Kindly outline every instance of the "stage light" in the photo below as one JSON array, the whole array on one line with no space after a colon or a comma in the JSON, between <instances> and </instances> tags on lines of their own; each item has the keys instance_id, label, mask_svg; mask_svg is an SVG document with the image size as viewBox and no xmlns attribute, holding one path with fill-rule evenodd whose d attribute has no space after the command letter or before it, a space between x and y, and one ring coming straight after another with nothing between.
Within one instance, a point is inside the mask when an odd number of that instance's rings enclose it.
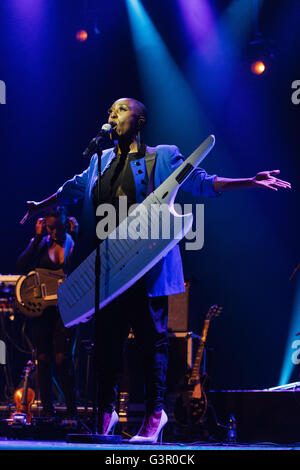
<instances>
[{"instance_id":1,"label":"stage light","mask_svg":"<svg viewBox=\"0 0 300 470\"><path fill-rule=\"evenodd\" d=\"M96 23L94 26L94 27L93 31L95 35L97 35L101 34L101 32Z\"/></svg>"},{"instance_id":2,"label":"stage light","mask_svg":"<svg viewBox=\"0 0 300 470\"><path fill-rule=\"evenodd\" d=\"M272 70L275 62L275 45L273 39L266 39L261 33L257 32L253 41L249 42L247 48L246 55L251 71L254 75L260 75L268 73Z\"/></svg>"},{"instance_id":3,"label":"stage light","mask_svg":"<svg viewBox=\"0 0 300 470\"><path fill-rule=\"evenodd\" d=\"M187 53L184 66L191 84L196 91L200 94L202 103L206 105L214 115L214 119L219 119L220 111L220 104L231 91L232 87L241 68L240 66L253 24L253 0L232 0L223 11L219 13L210 0L177 0L180 11L180 17L188 33L192 43ZM243 89L242 80L239 80L239 90ZM241 100L245 105L246 97ZM222 77L222 86L220 86L220 77ZM263 0L259 0L259 8ZM214 96L213 101L210 96ZM256 55L253 60L257 59Z\"/></svg>"},{"instance_id":4,"label":"stage light","mask_svg":"<svg viewBox=\"0 0 300 470\"><path fill-rule=\"evenodd\" d=\"M219 40L216 27L216 19L211 5L208 0L189 0L189 3L185 0L178 0L178 6L180 10L180 16L186 27L192 40L200 55L206 58L209 63L220 46Z\"/></svg>"},{"instance_id":5,"label":"stage light","mask_svg":"<svg viewBox=\"0 0 300 470\"><path fill-rule=\"evenodd\" d=\"M199 141L199 132L207 127L207 119L201 109L194 95L190 86L168 50L163 40L142 4L141 0L126 0L129 19L140 76L144 99L149 107L149 120L151 124L151 135L158 139L175 139L180 147L185 145L192 146Z\"/></svg>"},{"instance_id":6,"label":"stage light","mask_svg":"<svg viewBox=\"0 0 300 470\"><path fill-rule=\"evenodd\" d=\"M260 75L266 70L266 68L265 63L259 60L254 62L251 65L251 70L253 74Z\"/></svg>"},{"instance_id":7,"label":"stage light","mask_svg":"<svg viewBox=\"0 0 300 470\"><path fill-rule=\"evenodd\" d=\"M77 31L76 36L76 40L79 42L83 42L87 40L88 36L88 34L86 30L82 29L82 30Z\"/></svg>"},{"instance_id":8,"label":"stage light","mask_svg":"<svg viewBox=\"0 0 300 470\"><path fill-rule=\"evenodd\" d=\"M299 366L300 361L299 358L300 338L299 334L300 328L300 278L299 276L292 281L297 283L295 286L295 294L292 317L289 329L289 333L287 338L285 352L283 362L279 379L279 386L287 384L293 379L293 374L295 366Z\"/></svg>"}]
</instances>

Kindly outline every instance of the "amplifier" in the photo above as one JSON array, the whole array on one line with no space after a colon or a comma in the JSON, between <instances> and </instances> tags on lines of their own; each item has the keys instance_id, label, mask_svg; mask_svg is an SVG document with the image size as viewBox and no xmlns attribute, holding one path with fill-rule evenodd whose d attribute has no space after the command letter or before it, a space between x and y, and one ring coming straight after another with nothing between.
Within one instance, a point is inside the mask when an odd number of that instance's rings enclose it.
<instances>
[{"instance_id":1,"label":"amplifier","mask_svg":"<svg viewBox=\"0 0 300 470\"><path fill-rule=\"evenodd\" d=\"M196 341L193 334L185 331L183 332L169 332L169 358L167 378L167 394L174 394L178 393L180 385L188 369L192 367L194 343ZM129 393L131 403L144 403L144 381L142 365L139 360L140 356L140 352L134 340L134 336L131 334L126 345L123 380L120 387L120 391Z\"/></svg>"},{"instance_id":2,"label":"amplifier","mask_svg":"<svg viewBox=\"0 0 300 470\"><path fill-rule=\"evenodd\" d=\"M19 278L20 276L21 275L5 274L0 274L0 284L10 285L14 286Z\"/></svg>"},{"instance_id":3,"label":"amplifier","mask_svg":"<svg viewBox=\"0 0 300 470\"><path fill-rule=\"evenodd\" d=\"M15 290L15 286L20 275L16 275L8 274L6 275L0 274L0 313L14 313L15 308L14 304Z\"/></svg>"},{"instance_id":4,"label":"amplifier","mask_svg":"<svg viewBox=\"0 0 300 470\"><path fill-rule=\"evenodd\" d=\"M168 331L181 332L188 331L189 326L188 323L189 301L190 282L185 282L185 292L168 296Z\"/></svg>"},{"instance_id":5,"label":"amplifier","mask_svg":"<svg viewBox=\"0 0 300 470\"><path fill-rule=\"evenodd\" d=\"M194 338L192 333L184 331L185 332L169 332L169 356L167 380L167 394L177 393L179 390L179 385L182 384L183 379L188 369L192 367L193 361Z\"/></svg>"}]
</instances>

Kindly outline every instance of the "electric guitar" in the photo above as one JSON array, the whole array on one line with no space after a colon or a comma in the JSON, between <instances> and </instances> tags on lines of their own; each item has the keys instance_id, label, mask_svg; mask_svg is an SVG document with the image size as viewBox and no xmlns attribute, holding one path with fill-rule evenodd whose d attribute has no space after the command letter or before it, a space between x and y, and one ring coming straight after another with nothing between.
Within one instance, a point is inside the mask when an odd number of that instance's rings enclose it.
<instances>
[{"instance_id":1,"label":"electric guitar","mask_svg":"<svg viewBox=\"0 0 300 470\"><path fill-rule=\"evenodd\" d=\"M222 312L222 307L215 305L210 307L205 319L200 341L192 369L186 374L185 381L184 390L177 398L174 405L174 415L177 422L184 426L195 425L201 423L205 415L207 408L207 398L205 390L205 383L207 380L207 374L200 375L200 368L203 356L204 348L210 323L212 317L218 316Z\"/></svg>"},{"instance_id":2,"label":"electric guitar","mask_svg":"<svg viewBox=\"0 0 300 470\"><path fill-rule=\"evenodd\" d=\"M58 287L65 279L65 274L62 269L52 270L41 268L37 268L26 275L20 276L15 285L15 301L16 307L20 312L29 317L36 317L41 316L46 307L53 305L57 305L57 291Z\"/></svg>"}]
</instances>

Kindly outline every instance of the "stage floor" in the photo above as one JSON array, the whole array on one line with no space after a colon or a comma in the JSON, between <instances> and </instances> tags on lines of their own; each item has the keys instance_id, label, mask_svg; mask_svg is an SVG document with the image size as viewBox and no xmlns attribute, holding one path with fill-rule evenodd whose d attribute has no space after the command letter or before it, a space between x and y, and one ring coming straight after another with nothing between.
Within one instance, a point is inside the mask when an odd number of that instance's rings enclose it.
<instances>
[{"instance_id":1,"label":"stage floor","mask_svg":"<svg viewBox=\"0 0 300 470\"><path fill-rule=\"evenodd\" d=\"M203 452L216 454L223 450L223 455L242 453L258 454L274 452L281 454L292 455L300 450L299 418L298 409L295 405L295 392L258 393L248 392L216 393L218 400L214 399L217 415L220 419L216 427L216 421L212 419L213 427L209 426L209 412L205 426L183 438L170 413L170 421L164 430L163 443L143 445L130 444L128 440L138 430L142 417L138 415L136 409L134 416L123 422L121 418L116 431L120 439L116 442L99 442L99 436L88 435L93 423L91 410L79 409L80 417L77 427L62 428L60 419L53 421L33 416L31 426L9 426L7 406L2 408L2 419L0 419L0 450L12 455L18 455L22 453L45 453L52 456L65 453L75 455L84 451L101 451L100 460L105 463L111 463L119 456L129 459L138 457L143 464L151 458L158 458L163 459L171 455L171 463L176 463L176 459L194 456L193 459L201 464L199 455ZM237 444L231 445L226 442L226 426L219 423L226 423L226 418L232 409L238 417L238 423ZM57 412L61 419L65 410L57 407ZM274 410L280 410L280 415L276 421ZM259 413L265 412L262 418ZM39 410L33 409L37 415Z\"/></svg>"},{"instance_id":2,"label":"stage floor","mask_svg":"<svg viewBox=\"0 0 300 470\"><path fill-rule=\"evenodd\" d=\"M145 451L162 454L172 450L172 455L177 453L181 454L187 452L190 456L192 452L207 451L300 451L300 443L289 445L283 445L268 443L264 443L248 444L244 443L231 445L220 443L211 444L203 443L186 444L178 443L170 443L139 445L135 445L127 443L115 444L100 444L94 443L90 444L82 443L73 443L58 441L43 441L21 440L13 440L2 438L0 440L0 451L4 450L15 451L66 451L108 451L110 456L113 451Z\"/></svg>"}]
</instances>

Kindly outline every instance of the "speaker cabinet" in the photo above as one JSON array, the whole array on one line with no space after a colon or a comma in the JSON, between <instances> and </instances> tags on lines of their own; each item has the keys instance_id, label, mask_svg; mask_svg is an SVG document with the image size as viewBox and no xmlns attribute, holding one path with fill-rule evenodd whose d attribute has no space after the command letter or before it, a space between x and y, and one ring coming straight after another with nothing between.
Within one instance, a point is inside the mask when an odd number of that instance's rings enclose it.
<instances>
[{"instance_id":1,"label":"speaker cabinet","mask_svg":"<svg viewBox=\"0 0 300 470\"><path fill-rule=\"evenodd\" d=\"M169 355L167 379L167 394L174 394L178 393L180 385L187 371L192 365L194 341L193 334L189 332L169 332ZM135 342L133 335L130 335L126 347L124 366L124 373L121 387L122 391L128 392L130 396L130 401L134 403L143 403L144 399L144 373L141 362L141 354Z\"/></svg>"},{"instance_id":2,"label":"speaker cabinet","mask_svg":"<svg viewBox=\"0 0 300 470\"><path fill-rule=\"evenodd\" d=\"M186 282L185 285L185 292L183 293L171 295L168 298L168 330L175 332L181 332L188 331L189 326L188 325L189 299L190 283Z\"/></svg>"}]
</instances>

